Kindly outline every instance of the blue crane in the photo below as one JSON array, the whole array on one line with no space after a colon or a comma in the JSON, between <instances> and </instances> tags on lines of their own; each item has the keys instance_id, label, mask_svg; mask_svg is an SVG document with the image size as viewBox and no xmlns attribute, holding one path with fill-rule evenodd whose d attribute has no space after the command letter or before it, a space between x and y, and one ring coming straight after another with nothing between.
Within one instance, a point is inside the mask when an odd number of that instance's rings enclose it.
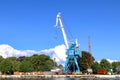
<instances>
[{"instance_id":1,"label":"blue crane","mask_svg":"<svg viewBox=\"0 0 120 80\"><path fill-rule=\"evenodd\" d=\"M78 58L82 57L81 56L81 51L80 51L77 39L73 41L68 41L67 36L65 32L64 27L62 23L62 21L60 13L58 13L56 19L56 27L61 26L58 28L61 28L64 40L66 47L67 51L66 49L66 55L67 55L65 64L64 69L64 71L65 73L70 72L80 72L80 68L78 62ZM58 24L59 22L59 26Z\"/></svg>"}]
</instances>

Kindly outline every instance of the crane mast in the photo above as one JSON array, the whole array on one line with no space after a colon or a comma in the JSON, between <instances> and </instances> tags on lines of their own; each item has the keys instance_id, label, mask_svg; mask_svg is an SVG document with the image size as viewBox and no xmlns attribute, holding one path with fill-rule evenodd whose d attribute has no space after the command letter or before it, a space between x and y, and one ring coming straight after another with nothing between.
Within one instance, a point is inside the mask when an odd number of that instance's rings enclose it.
<instances>
[{"instance_id":1,"label":"crane mast","mask_svg":"<svg viewBox=\"0 0 120 80\"><path fill-rule=\"evenodd\" d=\"M60 23L60 28L61 28L64 39L67 50L69 47L67 37L66 32L65 34L64 26L63 26L61 18L60 13L58 13L56 19L56 28L58 24L58 20Z\"/></svg>"}]
</instances>

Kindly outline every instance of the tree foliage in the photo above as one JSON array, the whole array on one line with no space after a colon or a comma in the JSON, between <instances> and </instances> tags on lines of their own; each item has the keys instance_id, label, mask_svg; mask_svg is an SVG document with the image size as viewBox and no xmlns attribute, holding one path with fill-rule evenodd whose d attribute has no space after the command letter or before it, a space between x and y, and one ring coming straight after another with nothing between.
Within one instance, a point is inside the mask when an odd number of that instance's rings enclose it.
<instances>
[{"instance_id":1,"label":"tree foliage","mask_svg":"<svg viewBox=\"0 0 120 80\"><path fill-rule=\"evenodd\" d=\"M50 57L43 54L41 55L35 55L28 57L22 56L18 58L14 57L9 57L5 59L1 57L3 56L0 57L1 62L0 60L0 71L4 72L8 72L9 70L9 72L20 71L24 72L39 71L49 71L53 68L54 64L54 62Z\"/></svg>"},{"instance_id":2,"label":"tree foliage","mask_svg":"<svg viewBox=\"0 0 120 80\"><path fill-rule=\"evenodd\" d=\"M0 63L0 71L5 72L11 72L12 74L12 72L20 70L19 69L19 62L16 61L16 57L9 57L5 59L3 59Z\"/></svg>"},{"instance_id":3,"label":"tree foliage","mask_svg":"<svg viewBox=\"0 0 120 80\"><path fill-rule=\"evenodd\" d=\"M52 59L50 59L50 57L43 54L41 55L32 55L34 56L30 57L30 61L33 65L32 66L34 71L51 71L49 70L53 67L54 63Z\"/></svg>"},{"instance_id":4,"label":"tree foliage","mask_svg":"<svg viewBox=\"0 0 120 80\"><path fill-rule=\"evenodd\" d=\"M102 59L100 62L101 69L104 70L109 70L111 65L109 61L105 59Z\"/></svg>"},{"instance_id":5,"label":"tree foliage","mask_svg":"<svg viewBox=\"0 0 120 80\"><path fill-rule=\"evenodd\" d=\"M99 62L94 62L92 66L93 72L94 73L96 74L97 72L97 70L106 70L110 71L112 68L113 72L113 73L117 73L118 72L117 69L120 65L120 62L114 62L110 63L107 59L103 59ZM120 70L120 69L119 68L119 70Z\"/></svg>"},{"instance_id":6,"label":"tree foliage","mask_svg":"<svg viewBox=\"0 0 120 80\"><path fill-rule=\"evenodd\" d=\"M24 61L23 60L19 66L19 71L22 72L29 72L33 70L31 65L32 65L30 61L26 59Z\"/></svg>"},{"instance_id":7,"label":"tree foliage","mask_svg":"<svg viewBox=\"0 0 120 80\"><path fill-rule=\"evenodd\" d=\"M91 68L92 64L93 64L95 59L94 58L91 54L85 51L82 51L82 57L78 59L79 67L80 65L80 70L83 71L88 70L86 69Z\"/></svg>"},{"instance_id":8,"label":"tree foliage","mask_svg":"<svg viewBox=\"0 0 120 80\"><path fill-rule=\"evenodd\" d=\"M21 61L20 62L24 60L26 57L25 56L21 56L17 58L17 61Z\"/></svg>"},{"instance_id":9,"label":"tree foliage","mask_svg":"<svg viewBox=\"0 0 120 80\"><path fill-rule=\"evenodd\" d=\"M94 74L95 74L98 72L96 71L101 69L101 67L99 63L95 61L92 66L91 68L92 68Z\"/></svg>"},{"instance_id":10,"label":"tree foliage","mask_svg":"<svg viewBox=\"0 0 120 80\"><path fill-rule=\"evenodd\" d=\"M35 54L35 55L28 57L22 56L17 58L15 57L9 57L5 59L1 56L0 57L0 71L5 72L9 72L20 71L24 72L39 71L49 71L56 65L58 64L56 63L48 56L44 55L45 54L39 55ZM115 62L111 63L105 59L103 59L99 62L95 62L94 60L95 60L93 56L87 52L83 51L82 52L82 57L78 58L78 63L80 67L80 69L82 72L88 69L88 68L92 68L93 69L93 73L97 73L97 70L109 70L112 65L113 71L114 72L116 72L116 69L119 65L120 67L120 62ZM63 66L61 65L57 66L62 69L63 69Z\"/></svg>"},{"instance_id":11,"label":"tree foliage","mask_svg":"<svg viewBox=\"0 0 120 80\"><path fill-rule=\"evenodd\" d=\"M0 64L4 59L1 55L0 58Z\"/></svg>"},{"instance_id":12,"label":"tree foliage","mask_svg":"<svg viewBox=\"0 0 120 80\"><path fill-rule=\"evenodd\" d=\"M115 69L120 66L120 62L112 62L113 73L114 72L118 71Z\"/></svg>"},{"instance_id":13,"label":"tree foliage","mask_svg":"<svg viewBox=\"0 0 120 80\"><path fill-rule=\"evenodd\" d=\"M0 71L5 72L9 71L13 71L12 64L12 62L8 59L4 59L0 64Z\"/></svg>"}]
</instances>

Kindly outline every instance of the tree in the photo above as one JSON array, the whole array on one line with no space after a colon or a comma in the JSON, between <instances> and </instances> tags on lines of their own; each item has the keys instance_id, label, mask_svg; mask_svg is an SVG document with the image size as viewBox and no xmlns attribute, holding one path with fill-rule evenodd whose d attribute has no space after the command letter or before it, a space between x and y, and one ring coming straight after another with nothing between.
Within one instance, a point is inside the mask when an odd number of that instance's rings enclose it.
<instances>
[{"instance_id":1,"label":"tree","mask_svg":"<svg viewBox=\"0 0 120 80\"><path fill-rule=\"evenodd\" d=\"M15 57L7 57L9 58L5 58L11 61L16 61L17 58Z\"/></svg>"},{"instance_id":2,"label":"tree","mask_svg":"<svg viewBox=\"0 0 120 80\"><path fill-rule=\"evenodd\" d=\"M1 63L3 59L4 61L4 59L1 55L0 57L0 61Z\"/></svg>"},{"instance_id":3,"label":"tree","mask_svg":"<svg viewBox=\"0 0 120 80\"><path fill-rule=\"evenodd\" d=\"M19 66L19 71L22 72L28 72L33 71L32 62L31 64L30 60L24 59L26 60L23 60Z\"/></svg>"},{"instance_id":4,"label":"tree","mask_svg":"<svg viewBox=\"0 0 120 80\"><path fill-rule=\"evenodd\" d=\"M59 67L62 71L64 67L62 66L64 65L59 64L61 65L58 65L58 69Z\"/></svg>"},{"instance_id":5,"label":"tree","mask_svg":"<svg viewBox=\"0 0 120 80\"><path fill-rule=\"evenodd\" d=\"M8 59L4 59L0 64L0 71L4 72L2 73L13 72L13 68L11 67L13 67L11 61Z\"/></svg>"},{"instance_id":6,"label":"tree","mask_svg":"<svg viewBox=\"0 0 120 80\"><path fill-rule=\"evenodd\" d=\"M34 71L40 71L41 68L40 67L41 63L42 65L41 59L43 59L38 56L40 55L34 55L30 57L30 61L32 65Z\"/></svg>"},{"instance_id":7,"label":"tree","mask_svg":"<svg viewBox=\"0 0 120 80\"><path fill-rule=\"evenodd\" d=\"M26 60L23 60L20 66L20 71L51 71L49 70L53 67L54 63L52 59L48 56L41 54L43 55L34 55L25 59ZM26 70L26 68L27 68L27 69Z\"/></svg>"},{"instance_id":8,"label":"tree","mask_svg":"<svg viewBox=\"0 0 120 80\"><path fill-rule=\"evenodd\" d=\"M24 60L26 57L27 56L21 56L17 58L17 61L21 61L20 62Z\"/></svg>"},{"instance_id":9,"label":"tree","mask_svg":"<svg viewBox=\"0 0 120 80\"><path fill-rule=\"evenodd\" d=\"M104 70L108 70L109 71L111 65L109 61L105 59L102 59L100 62L101 69Z\"/></svg>"},{"instance_id":10,"label":"tree","mask_svg":"<svg viewBox=\"0 0 120 80\"><path fill-rule=\"evenodd\" d=\"M82 51L82 57L80 58L78 58L78 62L80 67L80 70L83 71L88 70L86 69L91 68L92 64L93 64L95 59L94 58L91 54L85 51Z\"/></svg>"},{"instance_id":11,"label":"tree","mask_svg":"<svg viewBox=\"0 0 120 80\"><path fill-rule=\"evenodd\" d=\"M120 74L120 66L116 67L116 73L119 74Z\"/></svg>"},{"instance_id":12,"label":"tree","mask_svg":"<svg viewBox=\"0 0 120 80\"><path fill-rule=\"evenodd\" d=\"M116 69L119 65L120 67L120 62L112 62L113 73L114 72L116 72Z\"/></svg>"},{"instance_id":13,"label":"tree","mask_svg":"<svg viewBox=\"0 0 120 80\"><path fill-rule=\"evenodd\" d=\"M3 56L0 56L0 71L8 73L9 71L10 74L14 72L15 71L29 72L32 71L49 71L53 68L54 64L58 65L48 56L44 55L45 54L39 55L35 54L35 55L28 57L23 56L18 58L14 57L9 57L5 59L1 57Z\"/></svg>"},{"instance_id":14,"label":"tree","mask_svg":"<svg viewBox=\"0 0 120 80\"><path fill-rule=\"evenodd\" d=\"M39 63L41 64L38 65L40 69L38 70L45 71L49 71L53 68L54 64L54 62L50 57L43 54L41 55L39 55L40 62Z\"/></svg>"},{"instance_id":15,"label":"tree","mask_svg":"<svg viewBox=\"0 0 120 80\"><path fill-rule=\"evenodd\" d=\"M11 62L12 68L13 73L14 71L18 71L19 69L20 62L16 60L18 59L15 57L7 57L9 58L5 58L7 59Z\"/></svg>"},{"instance_id":16,"label":"tree","mask_svg":"<svg viewBox=\"0 0 120 80\"><path fill-rule=\"evenodd\" d=\"M4 72L9 74L13 74L14 71L18 71L19 69L19 64L21 64L17 61L16 57L9 57L7 58L2 60L0 64L0 71ZM8 73L8 72L9 72L10 73Z\"/></svg>"},{"instance_id":17,"label":"tree","mask_svg":"<svg viewBox=\"0 0 120 80\"><path fill-rule=\"evenodd\" d=\"M91 67L93 71L94 75L95 74L98 72L96 71L101 69L101 68L100 64L98 62L94 62L92 66Z\"/></svg>"}]
</instances>

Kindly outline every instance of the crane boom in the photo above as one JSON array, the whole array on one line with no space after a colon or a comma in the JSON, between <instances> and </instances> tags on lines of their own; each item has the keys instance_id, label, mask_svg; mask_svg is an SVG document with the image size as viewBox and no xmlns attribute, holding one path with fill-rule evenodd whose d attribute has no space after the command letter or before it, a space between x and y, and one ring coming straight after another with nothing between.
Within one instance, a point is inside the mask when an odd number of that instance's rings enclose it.
<instances>
[{"instance_id":1,"label":"crane boom","mask_svg":"<svg viewBox=\"0 0 120 80\"><path fill-rule=\"evenodd\" d=\"M65 32L64 27L62 23L62 19L61 18L60 13L58 13L56 19L56 26L58 26L58 22L59 20L61 31L62 29L62 33L64 38L64 40L67 50L69 47L69 46L66 33Z\"/></svg>"}]
</instances>

